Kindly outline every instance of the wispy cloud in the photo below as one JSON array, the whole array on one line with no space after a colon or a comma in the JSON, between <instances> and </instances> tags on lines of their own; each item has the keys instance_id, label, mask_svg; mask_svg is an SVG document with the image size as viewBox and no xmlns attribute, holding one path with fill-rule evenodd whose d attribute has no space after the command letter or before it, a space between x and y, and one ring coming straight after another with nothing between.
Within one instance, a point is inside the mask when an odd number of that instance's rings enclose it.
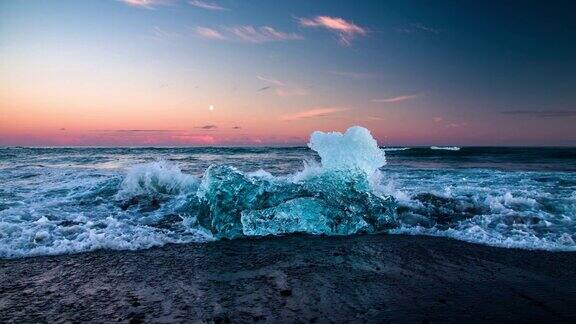
<instances>
[{"instance_id":1,"label":"wispy cloud","mask_svg":"<svg viewBox=\"0 0 576 324\"><path fill-rule=\"evenodd\" d=\"M236 26L227 28L228 32L236 36L238 40L251 43L260 43L276 41L300 40L304 38L300 35L295 33L287 33L275 30L274 28L267 26L258 27L250 26Z\"/></svg>"},{"instance_id":2,"label":"wispy cloud","mask_svg":"<svg viewBox=\"0 0 576 324\"><path fill-rule=\"evenodd\" d=\"M256 76L256 78L262 81L273 84L277 86L283 86L285 85L284 82L272 78L260 76Z\"/></svg>"},{"instance_id":3,"label":"wispy cloud","mask_svg":"<svg viewBox=\"0 0 576 324\"><path fill-rule=\"evenodd\" d=\"M151 9L159 5L164 5L169 4L170 0L117 0L131 6L136 7Z\"/></svg>"},{"instance_id":4,"label":"wispy cloud","mask_svg":"<svg viewBox=\"0 0 576 324\"><path fill-rule=\"evenodd\" d=\"M294 84L287 82L268 77L258 76L256 78L267 83L271 84L271 86L265 86L257 91L262 91L274 88L275 94L281 97L296 96L303 96L308 95L308 90L300 85Z\"/></svg>"},{"instance_id":5,"label":"wispy cloud","mask_svg":"<svg viewBox=\"0 0 576 324\"><path fill-rule=\"evenodd\" d=\"M196 27L195 32L199 37L216 40L228 40L249 43L259 43L283 41L300 40L304 38L300 35L295 33L288 33L279 31L269 26L254 27L246 25L248 26L240 26L224 27L216 29L205 27Z\"/></svg>"},{"instance_id":6,"label":"wispy cloud","mask_svg":"<svg viewBox=\"0 0 576 324\"><path fill-rule=\"evenodd\" d=\"M375 99L371 100L372 102L381 103L395 103L402 102L404 101L413 99L421 96L421 94L413 94L411 95L405 95L393 97L386 98L380 99Z\"/></svg>"},{"instance_id":7,"label":"wispy cloud","mask_svg":"<svg viewBox=\"0 0 576 324\"><path fill-rule=\"evenodd\" d=\"M345 46L349 46L352 40L358 36L365 36L368 32L366 29L355 24L338 17L322 16L318 16L313 18L296 18L300 26L306 27L325 28L337 34L339 43Z\"/></svg>"},{"instance_id":8,"label":"wispy cloud","mask_svg":"<svg viewBox=\"0 0 576 324\"><path fill-rule=\"evenodd\" d=\"M105 130L101 130L95 129L97 130L89 130L92 132L105 132L126 133L161 133L159 132L165 133L176 132L180 132L183 130L177 130L157 129L117 129L109 130L111 129Z\"/></svg>"},{"instance_id":9,"label":"wispy cloud","mask_svg":"<svg viewBox=\"0 0 576 324\"><path fill-rule=\"evenodd\" d=\"M101 130L90 130L90 132L97 133L102 136L152 136L164 134L180 134L186 132L182 130L155 129L123 129Z\"/></svg>"},{"instance_id":10,"label":"wispy cloud","mask_svg":"<svg viewBox=\"0 0 576 324\"><path fill-rule=\"evenodd\" d=\"M203 27L196 27L195 30L196 35L197 35L203 38L215 40L225 40L226 38L223 34L216 30L211 28Z\"/></svg>"},{"instance_id":11,"label":"wispy cloud","mask_svg":"<svg viewBox=\"0 0 576 324\"><path fill-rule=\"evenodd\" d=\"M368 79L376 77L377 75L373 73L361 72L341 71L330 71L329 73L334 75L346 77L356 79Z\"/></svg>"},{"instance_id":12,"label":"wispy cloud","mask_svg":"<svg viewBox=\"0 0 576 324\"><path fill-rule=\"evenodd\" d=\"M171 41L176 39L181 36L180 35L179 33L168 31L160 27L156 26L152 28L151 37L151 38L158 41Z\"/></svg>"},{"instance_id":13,"label":"wispy cloud","mask_svg":"<svg viewBox=\"0 0 576 324\"><path fill-rule=\"evenodd\" d=\"M442 117L436 116L438 117L433 117L432 119L436 125L440 127L451 128L457 128L466 127L468 126L468 122L464 121L451 121L446 119Z\"/></svg>"},{"instance_id":14,"label":"wispy cloud","mask_svg":"<svg viewBox=\"0 0 576 324\"><path fill-rule=\"evenodd\" d=\"M444 126L447 128L457 128L469 126L467 122L459 122L461 123L455 122L450 122L452 123L448 123Z\"/></svg>"},{"instance_id":15,"label":"wispy cloud","mask_svg":"<svg viewBox=\"0 0 576 324\"><path fill-rule=\"evenodd\" d=\"M397 27L396 30L397 32L405 34L412 34L420 32L435 34L439 34L442 30L440 29L425 25L421 23L413 23L403 26Z\"/></svg>"},{"instance_id":16,"label":"wispy cloud","mask_svg":"<svg viewBox=\"0 0 576 324\"><path fill-rule=\"evenodd\" d=\"M295 86L288 86L284 87L276 87L275 90L276 95L281 96L279 97L300 96L307 96L310 92L306 89L301 87Z\"/></svg>"},{"instance_id":17,"label":"wispy cloud","mask_svg":"<svg viewBox=\"0 0 576 324\"><path fill-rule=\"evenodd\" d=\"M208 10L217 11L221 11L228 10L228 9L221 6L215 2L204 1L198 0L189 0L188 3L193 6L204 9Z\"/></svg>"},{"instance_id":18,"label":"wispy cloud","mask_svg":"<svg viewBox=\"0 0 576 324\"><path fill-rule=\"evenodd\" d=\"M195 127L196 128L204 130L212 130L217 129L217 126L212 124L208 125L207 125Z\"/></svg>"},{"instance_id":19,"label":"wispy cloud","mask_svg":"<svg viewBox=\"0 0 576 324\"><path fill-rule=\"evenodd\" d=\"M510 111L505 111L501 112L502 114L522 116L531 117L548 118L571 117L576 117L576 110L514 110Z\"/></svg>"},{"instance_id":20,"label":"wispy cloud","mask_svg":"<svg viewBox=\"0 0 576 324\"><path fill-rule=\"evenodd\" d=\"M364 117L361 118L368 121L376 121L385 120L385 118L377 116L366 116Z\"/></svg>"},{"instance_id":21,"label":"wispy cloud","mask_svg":"<svg viewBox=\"0 0 576 324\"><path fill-rule=\"evenodd\" d=\"M295 113L282 116L280 120L287 121L291 121L308 118L318 117L322 117L340 112L344 111L349 110L349 108L339 107L328 107L326 108L315 108Z\"/></svg>"}]
</instances>

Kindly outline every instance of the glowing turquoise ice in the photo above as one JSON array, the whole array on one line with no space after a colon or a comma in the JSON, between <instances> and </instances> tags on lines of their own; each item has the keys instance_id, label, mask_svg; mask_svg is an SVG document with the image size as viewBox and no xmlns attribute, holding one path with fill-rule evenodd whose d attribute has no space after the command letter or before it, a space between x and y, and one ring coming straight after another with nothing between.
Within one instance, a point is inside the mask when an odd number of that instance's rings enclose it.
<instances>
[{"instance_id":1,"label":"glowing turquoise ice","mask_svg":"<svg viewBox=\"0 0 576 324\"><path fill-rule=\"evenodd\" d=\"M223 166L212 166L206 172L200 187L199 198L209 206L210 214L209 220L202 216L200 223L218 237L234 238L244 235L266 235L299 232L333 235L343 235L364 232L375 232L391 227L395 221L395 203L393 197L384 197L376 194L372 191L369 180L385 162L385 155L367 129L359 127L352 127L344 134L315 132L312 136L309 146L321 156L321 166L310 167L299 175L281 178L249 176L231 167Z\"/></svg>"},{"instance_id":2,"label":"glowing turquoise ice","mask_svg":"<svg viewBox=\"0 0 576 324\"><path fill-rule=\"evenodd\" d=\"M298 232L331 235L344 235L362 232L369 233L389 228L395 223L395 202L393 198L376 194L372 189L371 179L378 178L379 168L385 164L385 155L367 129L360 127L352 127L345 134L316 132L312 134L309 147L319 153L321 165L308 165L299 173L283 177L275 177L265 172L246 174L232 167L223 165L212 165L205 172L200 183L195 177L182 173L177 167L163 162L150 163L133 167L124 180L119 198L139 197L137 202L145 208L151 209L158 205L168 206L160 203L166 196L181 195L180 202L185 201L179 206L169 206L171 210L188 218L187 225L208 230L215 238L235 238L244 236L280 234Z\"/></svg>"}]
</instances>

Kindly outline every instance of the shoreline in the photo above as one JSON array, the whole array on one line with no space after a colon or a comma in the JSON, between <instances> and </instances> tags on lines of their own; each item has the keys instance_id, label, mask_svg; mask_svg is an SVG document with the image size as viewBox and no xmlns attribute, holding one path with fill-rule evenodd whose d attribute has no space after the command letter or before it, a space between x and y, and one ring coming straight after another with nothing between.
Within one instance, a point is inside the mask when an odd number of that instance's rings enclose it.
<instances>
[{"instance_id":1,"label":"shoreline","mask_svg":"<svg viewBox=\"0 0 576 324\"><path fill-rule=\"evenodd\" d=\"M576 320L576 253L571 252L512 249L485 246L441 237L379 234L344 236L312 236L299 234L278 237L256 238L205 243L174 244L137 251L100 250L82 253L0 260L0 322L62 322L66 321L179 322L192 320L208 322L245 322L410 321L542 321L567 322Z\"/></svg>"}]
</instances>

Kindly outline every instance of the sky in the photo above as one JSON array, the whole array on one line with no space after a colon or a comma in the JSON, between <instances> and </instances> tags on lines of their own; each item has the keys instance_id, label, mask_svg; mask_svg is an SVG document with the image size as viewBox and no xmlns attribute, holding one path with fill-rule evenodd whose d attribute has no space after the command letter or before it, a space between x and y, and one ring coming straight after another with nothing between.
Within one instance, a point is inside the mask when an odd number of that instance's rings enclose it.
<instances>
[{"instance_id":1,"label":"sky","mask_svg":"<svg viewBox=\"0 0 576 324\"><path fill-rule=\"evenodd\" d=\"M570 1L371 1L157 0L1 0L0 5L0 146L261 146L304 145L312 131L343 131L354 125L365 126L384 146L456 145L509 146L576 146L576 2Z\"/></svg>"}]
</instances>

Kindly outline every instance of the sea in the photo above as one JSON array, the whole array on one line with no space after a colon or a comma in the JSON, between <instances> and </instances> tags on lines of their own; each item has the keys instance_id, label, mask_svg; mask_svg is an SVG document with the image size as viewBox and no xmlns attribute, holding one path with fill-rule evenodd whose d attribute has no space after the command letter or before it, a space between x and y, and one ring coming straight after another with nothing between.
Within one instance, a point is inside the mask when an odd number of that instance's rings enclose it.
<instances>
[{"instance_id":1,"label":"sea","mask_svg":"<svg viewBox=\"0 0 576 324\"><path fill-rule=\"evenodd\" d=\"M576 252L576 148L526 147L378 147L370 136L361 131L357 135L318 138L307 147L211 147L56 148L0 147L0 259L83 252L99 249L136 250L172 243L202 242L258 236L263 238L300 232L316 235L368 235L376 233L441 236L496 247Z\"/></svg>"}]
</instances>

